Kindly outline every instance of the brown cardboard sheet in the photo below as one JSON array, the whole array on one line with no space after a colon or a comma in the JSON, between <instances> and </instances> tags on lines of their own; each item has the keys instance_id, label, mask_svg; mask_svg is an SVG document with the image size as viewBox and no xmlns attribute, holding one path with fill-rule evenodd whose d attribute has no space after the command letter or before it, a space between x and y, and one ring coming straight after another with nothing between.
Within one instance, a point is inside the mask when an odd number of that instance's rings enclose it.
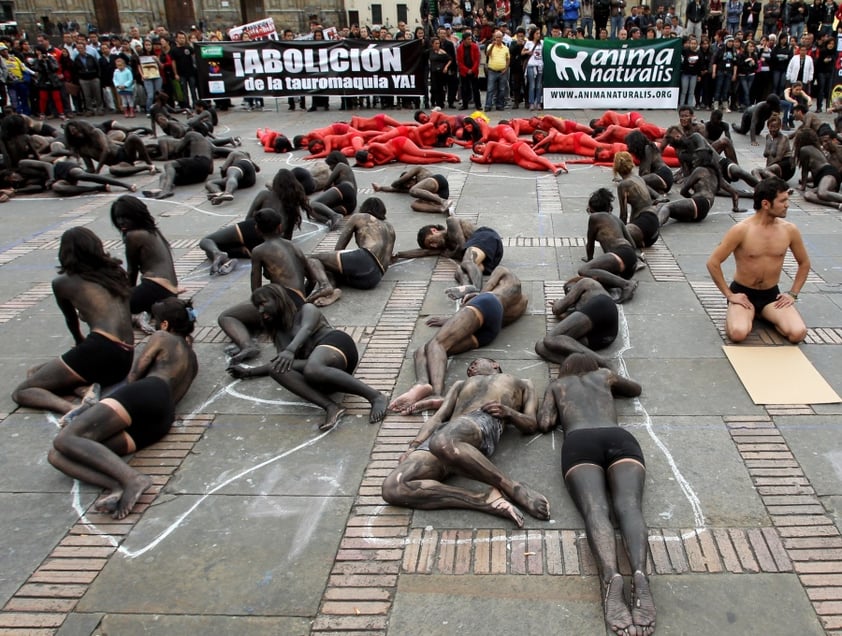
<instances>
[{"instance_id":1,"label":"brown cardboard sheet","mask_svg":"<svg viewBox=\"0 0 842 636\"><path fill-rule=\"evenodd\" d=\"M797 346L723 346L725 353L755 404L811 404L836 403L842 400L820 374Z\"/></svg>"}]
</instances>

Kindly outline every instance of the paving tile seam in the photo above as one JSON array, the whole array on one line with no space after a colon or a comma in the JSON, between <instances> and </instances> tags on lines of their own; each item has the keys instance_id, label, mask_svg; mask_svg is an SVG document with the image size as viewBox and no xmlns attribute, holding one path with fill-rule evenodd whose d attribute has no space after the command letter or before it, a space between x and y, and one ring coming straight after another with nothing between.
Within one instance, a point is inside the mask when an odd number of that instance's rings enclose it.
<instances>
[{"instance_id":1,"label":"paving tile seam","mask_svg":"<svg viewBox=\"0 0 842 636\"><path fill-rule=\"evenodd\" d=\"M52 635L59 629L82 597L145 511L155 500L213 422L215 414L192 413L178 416L169 434L157 443L136 454L129 462L131 466L153 478L153 484L139 499L129 516L120 521L95 511L93 502L8 601L0 612L0 635L3 627L12 627L25 633L33 629L49 628ZM146 459L157 450L185 443L189 448L175 461L150 461ZM185 435L185 430L194 433Z\"/></svg>"},{"instance_id":2,"label":"paving tile seam","mask_svg":"<svg viewBox=\"0 0 842 636\"><path fill-rule=\"evenodd\" d=\"M757 557L770 560L795 572L825 630L842 627L842 589L842 536L818 496L774 420L775 414L790 414L775 407L766 407L766 417L723 418L729 433L747 469L760 498L772 521L773 527L761 530L769 542L770 552Z\"/></svg>"},{"instance_id":3,"label":"paving tile seam","mask_svg":"<svg viewBox=\"0 0 842 636\"><path fill-rule=\"evenodd\" d=\"M319 610L312 625L311 633L357 630L371 634L385 630L396 591L397 579L395 565L403 552L402 548L367 551L361 551L354 547L379 531L407 533L411 517L408 510L389 507L379 496L379 488L376 484L382 483L382 476L371 482L372 472L395 468L398 458L395 452L377 452L396 440L393 434L395 424L409 424L412 428L406 431L413 436L420 426L421 417L389 414L381 424L337 552L329 580L319 604ZM393 389L411 341L413 328L401 329L397 338L392 328L381 335L379 325L388 324L408 312L416 316L421 309L428 287L427 281L399 281L392 292L371 338L371 345L386 342L392 351L399 354L385 362L376 358L375 347L361 354L361 365L376 364L379 370L392 372L388 390ZM380 597L375 607L366 609L366 614L362 614L359 602L337 602L335 597L352 598L360 587L373 588ZM387 579L375 578L384 574L396 576Z\"/></svg>"}]
</instances>

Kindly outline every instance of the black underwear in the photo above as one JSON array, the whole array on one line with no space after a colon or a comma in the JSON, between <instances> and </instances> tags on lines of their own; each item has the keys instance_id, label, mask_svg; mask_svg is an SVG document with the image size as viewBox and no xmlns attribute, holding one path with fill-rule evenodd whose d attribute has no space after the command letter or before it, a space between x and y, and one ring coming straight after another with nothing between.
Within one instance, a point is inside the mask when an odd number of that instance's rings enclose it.
<instances>
[{"instance_id":1,"label":"black underwear","mask_svg":"<svg viewBox=\"0 0 842 636\"><path fill-rule=\"evenodd\" d=\"M722 157L719 162L720 166L720 170L723 178L730 183L734 182L729 173L729 167L735 163L727 157Z\"/></svg>"},{"instance_id":2,"label":"black underwear","mask_svg":"<svg viewBox=\"0 0 842 636\"><path fill-rule=\"evenodd\" d=\"M130 436L139 450L157 442L168 433L175 418L175 413L170 386L164 379L154 376L148 376L137 381L122 386L107 397L123 405L131 418L131 423L126 431Z\"/></svg>"},{"instance_id":3,"label":"black underwear","mask_svg":"<svg viewBox=\"0 0 842 636\"><path fill-rule=\"evenodd\" d=\"M592 464L600 467L607 471L616 462L623 459L633 459L646 466L640 445L634 436L627 430L619 427L611 426L575 430L565 435L561 455L562 473L565 478L572 467L582 464Z\"/></svg>"},{"instance_id":4,"label":"black underwear","mask_svg":"<svg viewBox=\"0 0 842 636\"><path fill-rule=\"evenodd\" d=\"M75 183L76 179L71 178L70 174L74 168L80 167L74 161L59 161L53 164L54 181L66 181Z\"/></svg>"},{"instance_id":5,"label":"black underwear","mask_svg":"<svg viewBox=\"0 0 842 636\"><path fill-rule=\"evenodd\" d=\"M186 158L179 158L174 161L175 176L174 185L188 185L204 182L212 172L213 166L212 159L205 156L194 156Z\"/></svg>"},{"instance_id":6,"label":"black underwear","mask_svg":"<svg viewBox=\"0 0 842 636\"><path fill-rule=\"evenodd\" d=\"M435 174L431 177L436 180L438 184L438 188L436 193L440 198L444 199L448 199L450 194L449 191L449 183L447 179L444 175L439 174Z\"/></svg>"},{"instance_id":7,"label":"black underwear","mask_svg":"<svg viewBox=\"0 0 842 636\"><path fill-rule=\"evenodd\" d=\"M358 363L358 352L356 344L351 336L340 330L333 330L325 335L317 342L316 347L325 346L337 351L343 356L346 362L345 371L350 374L354 371Z\"/></svg>"},{"instance_id":8,"label":"black underwear","mask_svg":"<svg viewBox=\"0 0 842 636\"><path fill-rule=\"evenodd\" d=\"M640 229L643 236L644 246L648 247L654 244L659 237L660 221L656 213L645 211L640 213L637 217L629 222Z\"/></svg>"},{"instance_id":9,"label":"black underwear","mask_svg":"<svg viewBox=\"0 0 842 636\"><path fill-rule=\"evenodd\" d=\"M168 289L156 282L142 277L140 284L133 288L130 299L130 310L133 315L143 312L149 312L153 304L164 299L178 296Z\"/></svg>"},{"instance_id":10,"label":"black underwear","mask_svg":"<svg viewBox=\"0 0 842 636\"><path fill-rule=\"evenodd\" d=\"M795 173L795 167L790 156L784 156L778 164L780 168L781 172L781 178L788 182L794 175Z\"/></svg>"},{"instance_id":11,"label":"black underwear","mask_svg":"<svg viewBox=\"0 0 842 636\"><path fill-rule=\"evenodd\" d=\"M742 285L734 281L729 286L730 290L735 293L742 293L746 295L754 307L756 316L760 316L764 307L776 301L780 293L779 287L777 285L772 288L761 290L750 288Z\"/></svg>"},{"instance_id":12,"label":"black underwear","mask_svg":"<svg viewBox=\"0 0 842 636\"><path fill-rule=\"evenodd\" d=\"M354 184L347 182L341 182L335 186L342 196L342 202L336 207L340 207L344 209L344 214L349 215L353 213L357 205L357 189Z\"/></svg>"},{"instance_id":13,"label":"black underwear","mask_svg":"<svg viewBox=\"0 0 842 636\"><path fill-rule=\"evenodd\" d=\"M832 164L827 164L815 171L813 178L814 186L817 187L822 179L826 176L830 175L834 177L838 186L842 183L842 179L838 170Z\"/></svg>"},{"instance_id":14,"label":"black underwear","mask_svg":"<svg viewBox=\"0 0 842 636\"><path fill-rule=\"evenodd\" d=\"M253 163L245 158L233 161L232 166L240 169L243 176L239 179L238 186L241 188L246 188L254 186L256 182L256 171Z\"/></svg>"},{"instance_id":15,"label":"black underwear","mask_svg":"<svg viewBox=\"0 0 842 636\"><path fill-rule=\"evenodd\" d=\"M371 289L377 286L383 276L383 272L377 259L369 250L363 249L339 252L339 258L341 269L340 277L343 283L350 287L358 289Z\"/></svg>"},{"instance_id":16,"label":"black underwear","mask_svg":"<svg viewBox=\"0 0 842 636\"><path fill-rule=\"evenodd\" d=\"M285 287L283 288L287 295L292 301L296 308L296 309L300 309L306 302L304 297L299 293L295 290Z\"/></svg>"},{"instance_id":17,"label":"black underwear","mask_svg":"<svg viewBox=\"0 0 842 636\"><path fill-rule=\"evenodd\" d=\"M252 250L263 242L263 238L257 230L256 222L252 219L248 219L237 223L236 226L239 231L243 247L250 253ZM228 255L233 257L232 253Z\"/></svg>"},{"instance_id":18,"label":"black underwear","mask_svg":"<svg viewBox=\"0 0 842 636\"><path fill-rule=\"evenodd\" d=\"M711 204L706 197L700 196L693 196L692 199L696 206L696 216L693 220L693 222L700 222L705 219L711 208Z\"/></svg>"},{"instance_id":19,"label":"black underwear","mask_svg":"<svg viewBox=\"0 0 842 636\"><path fill-rule=\"evenodd\" d=\"M488 292L482 292L468 301L466 306L474 308L479 311L482 317L482 324L473 334L476 339L479 346L485 346L493 341L502 329L503 317L504 312L502 304L495 294Z\"/></svg>"},{"instance_id":20,"label":"black underwear","mask_svg":"<svg viewBox=\"0 0 842 636\"><path fill-rule=\"evenodd\" d=\"M91 332L84 341L71 349L61 356L62 361L72 370L88 383L99 383L102 387L111 386L125 379L131 369L134 351L133 347L121 342L116 342L96 332Z\"/></svg>"},{"instance_id":21,"label":"black underwear","mask_svg":"<svg viewBox=\"0 0 842 636\"><path fill-rule=\"evenodd\" d=\"M501 262L503 255L503 248L502 239L496 231L487 227L478 227L464 245L466 251L472 247L476 247L485 254L485 258L482 263L483 267L483 273L489 275L497 266Z\"/></svg>"},{"instance_id":22,"label":"black underwear","mask_svg":"<svg viewBox=\"0 0 842 636\"><path fill-rule=\"evenodd\" d=\"M614 342L618 332L618 313L615 301L607 295L601 294L591 298L582 306L576 310L586 315L592 323L592 330L586 335L588 347L594 350L602 349Z\"/></svg>"},{"instance_id":23,"label":"black underwear","mask_svg":"<svg viewBox=\"0 0 842 636\"><path fill-rule=\"evenodd\" d=\"M673 173L670 167L666 165L661 165L654 173L661 178L664 182L666 187L666 191L670 190L674 182L674 178Z\"/></svg>"},{"instance_id":24,"label":"black underwear","mask_svg":"<svg viewBox=\"0 0 842 636\"><path fill-rule=\"evenodd\" d=\"M610 253L617 255L622 260L624 268L618 275L627 280L631 279L635 272L637 260L637 256L635 250L631 245L621 244L611 249Z\"/></svg>"}]
</instances>

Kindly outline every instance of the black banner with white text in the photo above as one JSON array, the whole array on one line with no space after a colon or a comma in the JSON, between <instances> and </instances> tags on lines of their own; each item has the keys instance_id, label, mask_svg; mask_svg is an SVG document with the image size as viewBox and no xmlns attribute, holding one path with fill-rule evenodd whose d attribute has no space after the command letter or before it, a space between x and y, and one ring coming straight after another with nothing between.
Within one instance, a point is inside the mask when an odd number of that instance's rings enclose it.
<instances>
[{"instance_id":1,"label":"black banner with white text","mask_svg":"<svg viewBox=\"0 0 842 636\"><path fill-rule=\"evenodd\" d=\"M203 98L316 95L386 95L415 96L423 93L422 44L420 40L375 43L353 40L327 41L292 41L231 42L197 43L198 90Z\"/></svg>"}]
</instances>

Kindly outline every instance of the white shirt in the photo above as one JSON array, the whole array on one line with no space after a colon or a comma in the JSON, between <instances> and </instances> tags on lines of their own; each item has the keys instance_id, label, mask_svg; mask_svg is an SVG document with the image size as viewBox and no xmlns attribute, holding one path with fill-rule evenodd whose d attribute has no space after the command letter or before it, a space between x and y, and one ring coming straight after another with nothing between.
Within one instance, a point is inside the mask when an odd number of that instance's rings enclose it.
<instances>
[{"instance_id":1,"label":"white shirt","mask_svg":"<svg viewBox=\"0 0 842 636\"><path fill-rule=\"evenodd\" d=\"M536 45L532 40L525 42L524 49L525 52L531 52L527 63L527 67L537 67L541 70L543 67L543 59L542 55L543 47L543 40L539 41Z\"/></svg>"},{"instance_id":2,"label":"white shirt","mask_svg":"<svg viewBox=\"0 0 842 636\"><path fill-rule=\"evenodd\" d=\"M797 79L801 64L801 59L800 55L794 55L790 61L786 73L786 78L790 83L794 83ZM804 68L802 81L804 85L810 84L814 77L814 67L812 58L809 54L804 57Z\"/></svg>"}]
</instances>

